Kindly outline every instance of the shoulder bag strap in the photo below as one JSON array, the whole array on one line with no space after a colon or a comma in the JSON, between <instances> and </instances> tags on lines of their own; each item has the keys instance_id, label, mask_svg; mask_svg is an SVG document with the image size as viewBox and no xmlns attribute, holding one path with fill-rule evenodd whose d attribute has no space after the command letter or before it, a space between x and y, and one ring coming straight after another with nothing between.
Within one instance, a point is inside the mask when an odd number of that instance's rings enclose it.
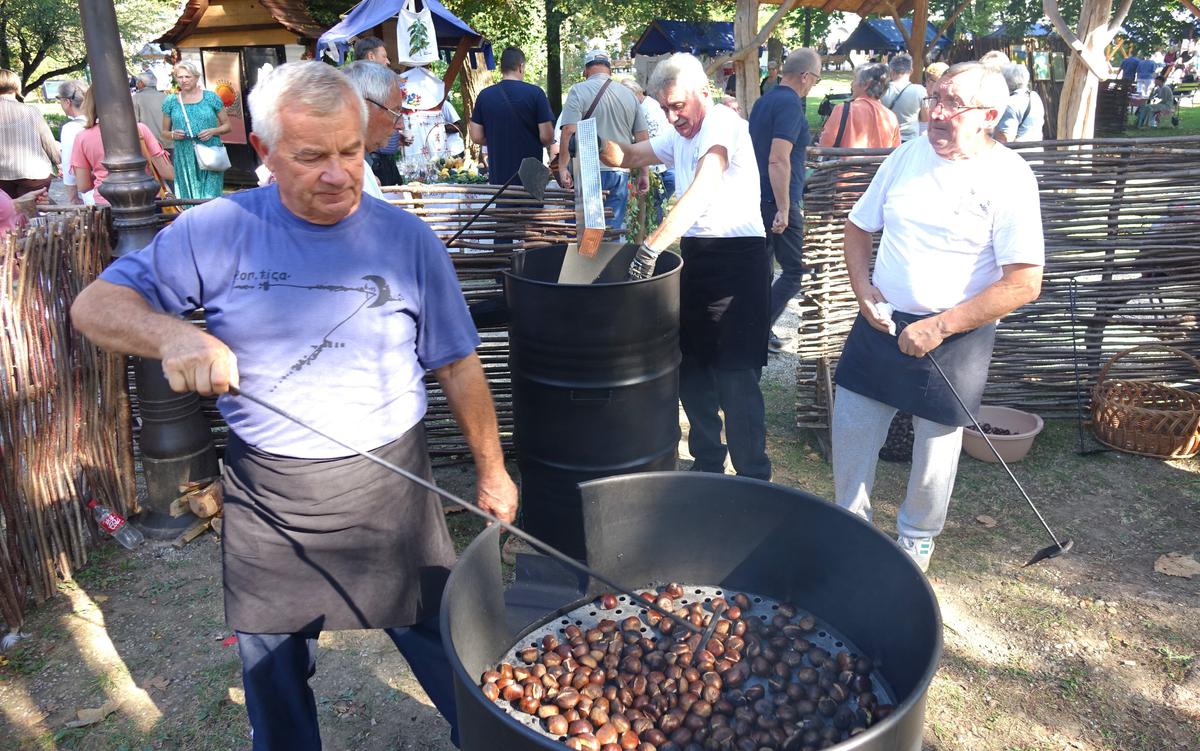
<instances>
[{"instance_id":1,"label":"shoulder bag strap","mask_svg":"<svg viewBox=\"0 0 1200 751\"><path fill-rule=\"evenodd\" d=\"M603 97L607 89L612 82L611 77L604 82L588 109L583 115L581 119L587 119L592 115L598 104Z\"/></svg>"},{"instance_id":2,"label":"shoulder bag strap","mask_svg":"<svg viewBox=\"0 0 1200 751\"><path fill-rule=\"evenodd\" d=\"M890 103L885 105L888 109L894 112L893 106L900 98L904 93L912 84L910 83L905 85L899 92L891 101Z\"/></svg>"},{"instance_id":3,"label":"shoulder bag strap","mask_svg":"<svg viewBox=\"0 0 1200 751\"><path fill-rule=\"evenodd\" d=\"M521 115L514 106L504 90L503 85L503 81L499 81L496 85L499 89L501 95L510 111L517 120L527 127L531 126L530 121ZM532 124L531 130L536 132L537 128L536 124Z\"/></svg>"},{"instance_id":4,"label":"shoulder bag strap","mask_svg":"<svg viewBox=\"0 0 1200 751\"><path fill-rule=\"evenodd\" d=\"M184 118L188 133L189 138L194 138L192 131L185 104L182 99L182 94L178 94L177 99Z\"/></svg>"},{"instance_id":5,"label":"shoulder bag strap","mask_svg":"<svg viewBox=\"0 0 1200 751\"><path fill-rule=\"evenodd\" d=\"M843 111L841 116L838 130L833 147L836 148L840 148L847 123L850 109L853 99L846 101L843 105Z\"/></svg>"}]
</instances>

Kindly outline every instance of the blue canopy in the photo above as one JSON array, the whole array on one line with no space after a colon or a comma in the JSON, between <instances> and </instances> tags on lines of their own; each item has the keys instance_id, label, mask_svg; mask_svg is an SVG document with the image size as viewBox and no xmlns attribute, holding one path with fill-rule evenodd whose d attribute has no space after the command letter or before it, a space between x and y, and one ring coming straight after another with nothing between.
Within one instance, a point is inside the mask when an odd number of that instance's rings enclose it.
<instances>
[{"instance_id":1,"label":"blue canopy","mask_svg":"<svg viewBox=\"0 0 1200 751\"><path fill-rule=\"evenodd\" d=\"M730 22L713 21L695 22L655 19L649 25L632 48L632 55L646 55L651 56L679 52L710 55L735 50L734 39L734 24Z\"/></svg>"},{"instance_id":2,"label":"blue canopy","mask_svg":"<svg viewBox=\"0 0 1200 751\"><path fill-rule=\"evenodd\" d=\"M994 30L983 37L984 39L1039 38L1053 35L1057 33L1052 26L1048 24L1035 23L1030 25L1025 29L1023 37L1015 37L1010 34L1007 28L1003 25L998 26Z\"/></svg>"},{"instance_id":3,"label":"blue canopy","mask_svg":"<svg viewBox=\"0 0 1200 751\"><path fill-rule=\"evenodd\" d=\"M896 52L908 50L902 34L892 19L871 18L863 20L850 36L837 48L837 54L844 55L853 50L884 52ZM927 25L925 36L925 45L929 46L937 33L937 28L931 23ZM943 48L950 44L950 40L945 34L938 38L936 47ZM911 19L902 19L905 30L911 33L912 25Z\"/></svg>"},{"instance_id":4,"label":"blue canopy","mask_svg":"<svg viewBox=\"0 0 1200 751\"><path fill-rule=\"evenodd\" d=\"M397 17L406 0L364 0L357 5L336 25L320 36L317 46L318 57L327 52L340 64L343 60L352 39L375 28L385 21ZM463 37L469 37L475 47L483 41L482 35L472 29L437 0L423 0L424 4L431 12L439 47L456 47ZM489 53L489 68L494 67Z\"/></svg>"}]
</instances>

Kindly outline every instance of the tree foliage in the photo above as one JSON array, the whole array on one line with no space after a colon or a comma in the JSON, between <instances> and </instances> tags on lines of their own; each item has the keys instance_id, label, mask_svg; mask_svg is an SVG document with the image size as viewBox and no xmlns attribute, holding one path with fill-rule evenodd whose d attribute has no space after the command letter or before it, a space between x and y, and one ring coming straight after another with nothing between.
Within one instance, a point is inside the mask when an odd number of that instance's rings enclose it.
<instances>
[{"instance_id":1,"label":"tree foliage","mask_svg":"<svg viewBox=\"0 0 1200 751\"><path fill-rule=\"evenodd\" d=\"M78 3L73 0L0 0L0 66L14 71L21 77L23 93L27 93L52 78L83 70L86 65L86 51ZM142 45L168 28L175 17L176 8L173 0L118 0L115 4L122 42L127 56L138 51Z\"/></svg>"}]
</instances>

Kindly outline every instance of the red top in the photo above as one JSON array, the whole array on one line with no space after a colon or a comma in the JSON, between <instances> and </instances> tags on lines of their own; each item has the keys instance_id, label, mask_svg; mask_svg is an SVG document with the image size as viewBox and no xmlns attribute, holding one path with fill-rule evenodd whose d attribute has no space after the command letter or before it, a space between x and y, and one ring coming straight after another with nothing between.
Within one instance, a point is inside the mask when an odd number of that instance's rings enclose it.
<instances>
[{"instance_id":1,"label":"red top","mask_svg":"<svg viewBox=\"0 0 1200 751\"><path fill-rule=\"evenodd\" d=\"M84 130L77 136L72 149L70 166L72 170L81 167L91 169L93 188L98 189L108 174L108 169L103 165L104 151L100 129L98 124ZM162 146L145 124L139 122L137 125L139 133L146 146L146 150L152 158L166 153ZM96 204L107 206L107 202L97 190L94 194ZM149 167L146 172L150 174Z\"/></svg>"}]
</instances>

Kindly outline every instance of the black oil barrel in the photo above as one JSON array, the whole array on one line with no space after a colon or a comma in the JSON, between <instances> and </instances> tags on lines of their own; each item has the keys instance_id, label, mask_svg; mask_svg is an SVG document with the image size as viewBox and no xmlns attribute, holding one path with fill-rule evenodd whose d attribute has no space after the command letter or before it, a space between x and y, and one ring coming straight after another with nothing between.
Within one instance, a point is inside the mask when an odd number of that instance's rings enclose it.
<instances>
[{"instance_id":1,"label":"black oil barrel","mask_svg":"<svg viewBox=\"0 0 1200 751\"><path fill-rule=\"evenodd\" d=\"M519 252L504 282L510 318L510 368L512 376L515 444L522 481L522 528L581 560L585 554L578 483L612 475L674 469L678 444L679 286L681 259L667 252L660 257L654 276L645 280L587 284L561 284L557 282L567 247L559 245ZM609 263L612 269L627 269L635 248L631 245Z\"/></svg>"}]
</instances>

